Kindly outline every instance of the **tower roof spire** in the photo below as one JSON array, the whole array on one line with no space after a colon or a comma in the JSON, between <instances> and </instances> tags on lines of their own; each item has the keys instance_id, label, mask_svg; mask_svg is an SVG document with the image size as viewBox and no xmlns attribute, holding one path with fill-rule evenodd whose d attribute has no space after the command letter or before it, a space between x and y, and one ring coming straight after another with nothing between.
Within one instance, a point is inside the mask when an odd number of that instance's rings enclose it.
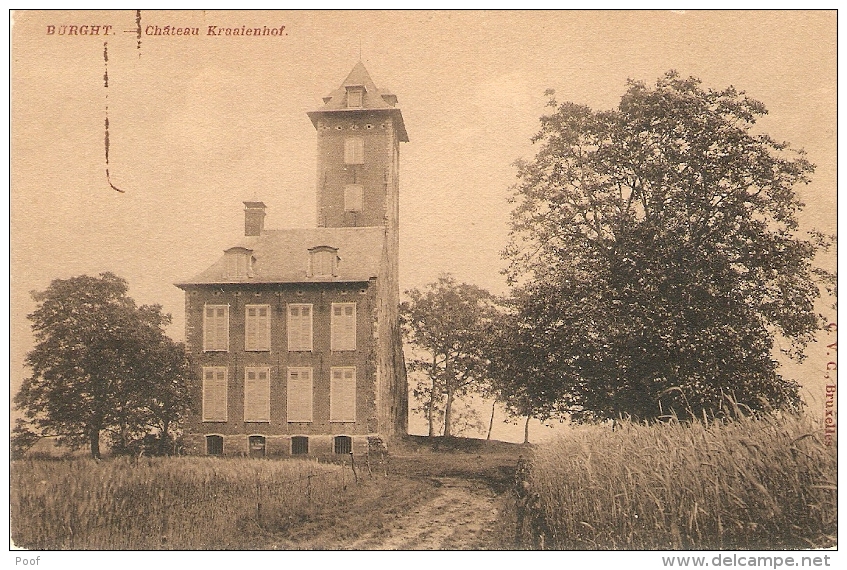
<instances>
[{"instance_id":1,"label":"tower roof spire","mask_svg":"<svg viewBox=\"0 0 847 570\"><path fill-rule=\"evenodd\" d=\"M318 118L325 113L375 111L386 111L395 117L399 140L409 142L400 110L397 106L398 101L396 96L386 89L381 89L376 86L360 59L355 65L339 87L323 98L324 106L317 110L307 113L316 128ZM348 98L351 91L356 93L356 105L350 105L352 99Z\"/></svg>"}]
</instances>

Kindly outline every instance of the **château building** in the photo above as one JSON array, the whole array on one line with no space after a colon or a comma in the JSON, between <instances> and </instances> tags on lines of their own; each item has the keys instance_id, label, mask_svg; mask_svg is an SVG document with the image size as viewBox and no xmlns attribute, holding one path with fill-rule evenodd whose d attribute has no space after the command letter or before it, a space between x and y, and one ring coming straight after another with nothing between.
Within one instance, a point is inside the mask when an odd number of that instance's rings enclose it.
<instances>
[{"instance_id":1,"label":"ch\u00e2teau building","mask_svg":"<svg viewBox=\"0 0 847 570\"><path fill-rule=\"evenodd\" d=\"M376 86L360 61L340 86L325 98L323 107L308 114L317 132L317 228L265 230L266 205L258 201L244 202L244 236L223 253L222 258L200 274L176 285L185 291L186 341L197 374L196 401L200 404L185 424L186 446L190 453L215 455L318 454L366 450L370 438L405 434L408 420L407 382L398 317L399 175L399 148L408 138L396 96Z\"/></svg>"}]
</instances>

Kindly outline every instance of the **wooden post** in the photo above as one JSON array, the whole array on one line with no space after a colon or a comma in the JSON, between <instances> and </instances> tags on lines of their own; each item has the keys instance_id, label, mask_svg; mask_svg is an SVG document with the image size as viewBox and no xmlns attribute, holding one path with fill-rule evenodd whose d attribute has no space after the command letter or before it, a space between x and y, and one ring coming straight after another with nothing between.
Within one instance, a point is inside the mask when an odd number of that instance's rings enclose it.
<instances>
[{"instance_id":1,"label":"wooden post","mask_svg":"<svg viewBox=\"0 0 847 570\"><path fill-rule=\"evenodd\" d=\"M257 511L257 524L261 527L262 522L261 519L261 503L260 484L258 476L258 472L257 471L256 489Z\"/></svg>"},{"instance_id":2,"label":"wooden post","mask_svg":"<svg viewBox=\"0 0 847 570\"><path fill-rule=\"evenodd\" d=\"M351 462L351 468L353 472L356 484L358 484L359 480L357 472L355 466L354 455L352 451L350 452Z\"/></svg>"}]
</instances>

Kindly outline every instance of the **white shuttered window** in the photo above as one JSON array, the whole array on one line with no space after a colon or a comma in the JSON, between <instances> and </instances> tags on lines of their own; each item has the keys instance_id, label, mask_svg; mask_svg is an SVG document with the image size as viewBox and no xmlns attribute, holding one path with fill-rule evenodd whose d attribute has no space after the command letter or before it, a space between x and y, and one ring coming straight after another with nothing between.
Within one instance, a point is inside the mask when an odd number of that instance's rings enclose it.
<instances>
[{"instance_id":1,"label":"white shuttered window","mask_svg":"<svg viewBox=\"0 0 847 570\"><path fill-rule=\"evenodd\" d=\"M250 351L270 351L270 309L269 305L247 305L246 310L245 333L245 350Z\"/></svg>"},{"instance_id":2,"label":"white shuttered window","mask_svg":"<svg viewBox=\"0 0 847 570\"><path fill-rule=\"evenodd\" d=\"M287 422L312 422L312 395L313 391L312 380L312 368L288 368L287 396Z\"/></svg>"},{"instance_id":3,"label":"white shuttered window","mask_svg":"<svg viewBox=\"0 0 847 570\"><path fill-rule=\"evenodd\" d=\"M311 304L288 304L288 347L289 351L312 351L312 312L313 308Z\"/></svg>"},{"instance_id":4,"label":"white shuttered window","mask_svg":"<svg viewBox=\"0 0 847 570\"><path fill-rule=\"evenodd\" d=\"M226 367L203 367L202 422L227 422L227 371Z\"/></svg>"},{"instance_id":5,"label":"white shuttered window","mask_svg":"<svg viewBox=\"0 0 847 570\"><path fill-rule=\"evenodd\" d=\"M205 305L204 310L203 341L204 351L228 351L229 337L228 339L229 317L229 309L228 305Z\"/></svg>"},{"instance_id":6,"label":"white shuttered window","mask_svg":"<svg viewBox=\"0 0 847 570\"><path fill-rule=\"evenodd\" d=\"M364 139L361 137L350 137L345 139L345 164L351 165L354 164L364 164Z\"/></svg>"},{"instance_id":7,"label":"white shuttered window","mask_svg":"<svg viewBox=\"0 0 847 570\"><path fill-rule=\"evenodd\" d=\"M331 350L335 351L350 350L356 350L356 303L332 303L331 328Z\"/></svg>"},{"instance_id":8,"label":"white shuttered window","mask_svg":"<svg viewBox=\"0 0 847 570\"><path fill-rule=\"evenodd\" d=\"M270 422L270 371L268 367L246 367L245 372L244 420L246 422Z\"/></svg>"},{"instance_id":9,"label":"white shuttered window","mask_svg":"<svg viewBox=\"0 0 847 570\"><path fill-rule=\"evenodd\" d=\"M331 367L331 374L330 399L330 422L355 422L356 410L356 371L355 367Z\"/></svg>"}]
</instances>

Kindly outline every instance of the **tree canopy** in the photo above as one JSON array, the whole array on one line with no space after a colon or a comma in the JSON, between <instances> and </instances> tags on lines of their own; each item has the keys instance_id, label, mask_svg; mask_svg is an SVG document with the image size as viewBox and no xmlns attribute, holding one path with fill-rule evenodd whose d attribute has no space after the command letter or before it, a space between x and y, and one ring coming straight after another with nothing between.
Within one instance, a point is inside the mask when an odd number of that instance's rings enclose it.
<instances>
[{"instance_id":1,"label":"tree canopy","mask_svg":"<svg viewBox=\"0 0 847 570\"><path fill-rule=\"evenodd\" d=\"M190 369L183 345L175 342L165 335L164 328L170 321L170 315L163 314L159 305L137 305L127 294L128 286L125 280L111 273L102 273L97 277L83 276L54 280L45 291L32 293L38 308L29 316L36 343L25 359L33 374L25 380L15 399L17 407L25 412L26 422L18 427L19 437L27 440L26 432L33 430L41 436L58 436L59 442L76 448L88 443L93 457L99 457L101 432L108 431L115 451L127 451L152 431L156 431L162 444L168 440L170 429L189 408Z\"/></svg>"},{"instance_id":2,"label":"tree canopy","mask_svg":"<svg viewBox=\"0 0 847 570\"><path fill-rule=\"evenodd\" d=\"M613 418L623 415L650 420L672 413L682 416L719 413L729 397L748 410L799 406L798 384L780 376L773 352L775 336L790 340L789 355L798 359L823 322L814 305L820 293L814 276L826 274L813 266L814 255L828 243L819 232L800 233L797 214L803 206L794 187L808 183L814 168L802 153L757 131L756 120L767 112L764 105L732 87L718 91L703 88L700 81L669 72L652 87L632 80L616 109L601 112L573 103L558 104L549 91L552 113L541 118L541 129L532 141L540 146L534 160L519 162L515 189L508 276L515 287L514 310L501 358L521 377L521 388L536 405L549 404L579 420Z\"/></svg>"},{"instance_id":3,"label":"tree canopy","mask_svg":"<svg viewBox=\"0 0 847 570\"><path fill-rule=\"evenodd\" d=\"M406 338L412 346L413 356L408 361L409 371L422 373L425 379L415 388L415 396L423 402L422 410L427 416L430 436L435 435L436 415L444 404L444 436L452 436L453 408L454 400L470 391L478 390L488 377L488 351L492 324L496 316L495 298L488 292L474 285L459 283L450 275L441 275L436 282L429 284L422 290L416 288L406 292L410 300L401 304L401 317Z\"/></svg>"}]
</instances>

